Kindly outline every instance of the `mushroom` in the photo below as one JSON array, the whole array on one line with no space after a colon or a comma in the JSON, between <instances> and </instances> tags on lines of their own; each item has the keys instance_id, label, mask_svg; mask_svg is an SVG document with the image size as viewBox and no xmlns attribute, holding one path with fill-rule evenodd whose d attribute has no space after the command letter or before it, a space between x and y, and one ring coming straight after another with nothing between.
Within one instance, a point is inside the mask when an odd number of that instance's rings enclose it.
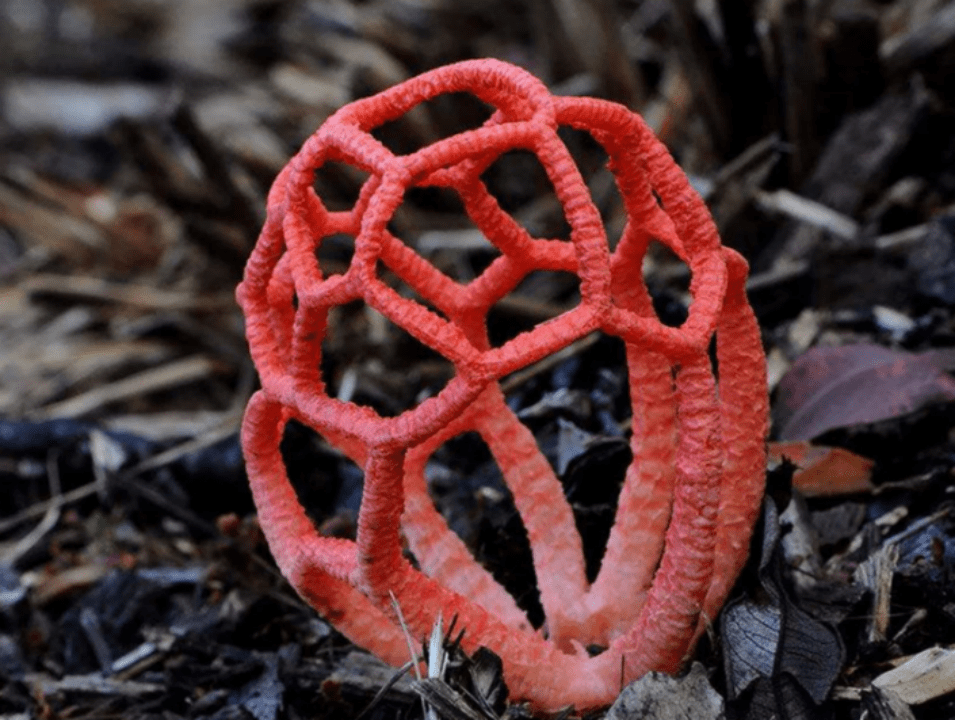
<instances>
[{"instance_id":1,"label":"mushroom","mask_svg":"<svg viewBox=\"0 0 955 720\"><path fill-rule=\"evenodd\" d=\"M246 315L249 346L263 385L248 405L241 440L262 529L280 569L298 593L350 639L394 665L409 659L392 600L396 599L413 637L426 637L437 617L456 617L466 651L485 645L501 657L512 700L525 700L541 712L572 705L581 711L610 704L625 684L651 670L677 671L707 621L715 617L743 564L763 489L767 424L765 359L755 318L745 296L746 262L722 244L703 202L641 118L618 104L590 98L553 97L529 72L497 60L474 60L442 67L339 109L305 144L278 177L269 195L266 222L236 295ZM498 381L597 330L625 342L632 411L632 462L626 474L600 571L593 584L587 581L579 533L560 483L529 431L508 407ZM528 531L547 632L533 630L515 602L448 527L429 499L423 470L429 457L447 440L470 430L478 433L491 450ZM329 309L360 299L455 365L455 375L441 392L394 418L330 397L318 370ZM286 424L292 418L312 428L364 468L365 482L355 542L318 536L290 485L278 446ZM446 276L387 229L409 187L446 187L459 195L471 220L501 254L467 285ZM570 241L534 238L501 208L480 177L499 155L515 148L534 152L546 172L571 228ZM578 306L494 348L485 329L488 310L533 270L565 271L580 278ZM404 155L393 154L369 132L437 95L469 91L495 109L488 122ZM620 240L611 252L599 214L568 150L555 131L562 125L588 132L605 150L629 218ZM651 241L667 246L690 267L692 304L683 325L669 328L655 315L641 269ZM330 161L347 163L370 173L352 210L331 212L312 189L314 171ZM355 252L346 272L324 276L315 257L322 240L340 232L354 236ZM381 266L390 270L425 302L400 295L380 277ZM417 569L402 554L403 536L416 557ZM606 646L603 653L589 658L585 645ZM715 335L716 367L708 354Z\"/></svg>"}]
</instances>

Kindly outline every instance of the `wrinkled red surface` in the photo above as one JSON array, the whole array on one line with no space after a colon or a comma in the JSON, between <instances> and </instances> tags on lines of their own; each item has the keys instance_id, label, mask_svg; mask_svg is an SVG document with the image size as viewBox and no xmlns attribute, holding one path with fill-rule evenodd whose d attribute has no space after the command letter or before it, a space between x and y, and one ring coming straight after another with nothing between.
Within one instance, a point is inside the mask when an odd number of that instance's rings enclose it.
<instances>
[{"instance_id":1,"label":"wrinkled red surface","mask_svg":"<svg viewBox=\"0 0 955 720\"><path fill-rule=\"evenodd\" d=\"M458 618L467 651L485 645L501 656L511 696L546 711L572 704L581 710L609 704L624 684L650 670L677 670L706 620L714 618L743 563L762 492L767 420L765 365L757 324L744 295L745 261L721 244L705 206L641 118L619 105L595 99L553 97L539 81L519 68L492 59L445 66L342 108L315 133L280 174L269 196L267 220L238 291L262 388L250 401L241 437L260 521L279 567L300 594L354 641L396 665L407 661L407 649L391 603L395 598L414 638L426 637L438 615ZM599 577L587 583L581 542L559 481L528 432L505 403L497 381L596 330L625 341L633 415L632 455ZM528 532L546 620L546 637L532 629L512 598L474 559L433 508L422 471L429 456L446 440L470 430L479 433L500 467ZM392 419L329 396L318 371L328 310L360 299L454 364L455 376L439 394ZM355 542L319 537L294 496L278 448L285 424L291 417L311 427L363 466L366 483ZM477 277L465 285L443 274L387 229L408 187L447 187L461 196L467 215L501 254ZM479 176L502 153L516 148L535 153L552 184L572 231L569 241L534 238L500 207ZM489 309L533 270L565 271L580 278L580 305L497 347L490 347L485 322ZM449 92L471 92L496 110L482 127L447 137L408 155L394 155L369 133L428 99ZM588 188L555 130L563 124L588 132L606 151L629 217L621 239L612 253ZM680 328L665 327L655 315L642 276L643 258L651 240L666 244L692 270L690 316ZM312 189L313 172L332 160L370 173L353 210L331 213ZM342 232L355 238L355 253L346 273L324 277L315 252L325 238ZM400 295L381 279L382 266L402 280L423 302ZM421 570L402 557L401 536L406 537ZM591 659L582 648L592 642L609 648ZM707 353L715 333L719 377Z\"/></svg>"}]
</instances>

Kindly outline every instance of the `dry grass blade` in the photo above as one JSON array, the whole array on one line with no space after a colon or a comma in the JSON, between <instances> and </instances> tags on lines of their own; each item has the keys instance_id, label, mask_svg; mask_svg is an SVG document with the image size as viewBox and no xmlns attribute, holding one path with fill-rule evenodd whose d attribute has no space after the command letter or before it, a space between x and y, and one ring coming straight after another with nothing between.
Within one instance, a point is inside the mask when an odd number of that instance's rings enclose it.
<instances>
[{"instance_id":1,"label":"dry grass blade","mask_svg":"<svg viewBox=\"0 0 955 720\"><path fill-rule=\"evenodd\" d=\"M757 203L762 209L781 214L790 218L827 231L836 236L850 240L855 238L859 231L859 224L851 218L820 203L801 196L786 189L781 189L773 192L756 191L755 195Z\"/></svg>"},{"instance_id":2,"label":"dry grass blade","mask_svg":"<svg viewBox=\"0 0 955 720\"><path fill-rule=\"evenodd\" d=\"M26 553L40 542L54 527L60 519L60 510L65 501L61 491L59 473L56 454L51 452L46 463L48 480L51 499L46 505L42 519L29 533L0 555L0 566L13 566Z\"/></svg>"},{"instance_id":3,"label":"dry grass blade","mask_svg":"<svg viewBox=\"0 0 955 720\"><path fill-rule=\"evenodd\" d=\"M44 407L29 415L36 418L78 417L88 414L110 403L135 397L162 390L166 390L209 378L215 374L219 366L215 361L203 356L193 356L141 372L115 382L98 387L68 399Z\"/></svg>"},{"instance_id":4,"label":"dry grass blade","mask_svg":"<svg viewBox=\"0 0 955 720\"><path fill-rule=\"evenodd\" d=\"M234 306L234 298L232 292L224 292L209 296L197 296L192 293L159 289L150 285L111 282L97 277L37 273L25 279L22 284L23 289L30 294L56 297L74 300L115 303L139 310L154 311L192 311L205 312L228 309Z\"/></svg>"}]
</instances>

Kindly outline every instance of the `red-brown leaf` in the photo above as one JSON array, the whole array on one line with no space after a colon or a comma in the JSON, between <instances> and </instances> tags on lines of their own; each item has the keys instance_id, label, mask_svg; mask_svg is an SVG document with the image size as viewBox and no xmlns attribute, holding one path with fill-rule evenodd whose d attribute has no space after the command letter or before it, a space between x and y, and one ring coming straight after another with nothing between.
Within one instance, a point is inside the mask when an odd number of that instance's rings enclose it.
<instances>
[{"instance_id":1,"label":"red-brown leaf","mask_svg":"<svg viewBox=\"0 0 955 720\"><path fill-rule=\"evenodd\" d=\"M792 478L793 486L808 497L826 497L849 494L869 492L874 488L871 479L873 461L844 449L812 444L805 441L792 441L788 442L773 442L768 444L768 459L771 464L781 462L784 457L798 467Z\"/></svg>"},{"instance_id":2,"label":"red-brown leaf","mask_svg":"<svg viewBox=\"0 0 955 720\"><path fill-rule=\"evenodd\" d=\"M808 440L836 428L872 423L910 413L934 402L955 400L955 381L944 372L955 361L955 351L949 349L912 353L869 344L855 344L836 348L822 347L813 348L798 359L780 382L774 409L774 420L779 440Z\"/></svg>"}]
</instances>

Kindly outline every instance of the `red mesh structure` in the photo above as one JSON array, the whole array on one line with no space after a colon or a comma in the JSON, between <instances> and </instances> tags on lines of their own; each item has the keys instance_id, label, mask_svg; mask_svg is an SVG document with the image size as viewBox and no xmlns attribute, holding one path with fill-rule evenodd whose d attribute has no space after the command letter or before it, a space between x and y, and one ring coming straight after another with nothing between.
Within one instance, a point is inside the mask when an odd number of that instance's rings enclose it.
<instances>
[{"instance_id":1,"label":"red mesh structure","mask_svg":"<svg viewBox=\"0 0 955 720\"><path fill-rule=\"evenodd\" d=\"M625 683L651 670L677 671L704 622L715 617L743 563L763 488L767 421L765 360L755 319L744 295L746 262L722 245L704 204L641 118L619 105L595 99L555 97L529 73L500 61L479 59L439 68L338 110L307 142L278 177L269 195L267 220L238 290L252 355L263 384L248 406L242 436L248 472L263 530L279 567L299 593L350 639L396 665L408 661L408 649L392 608L395 598L414 638L428 635L436 618L457 616L467 651L485 645L501 656L511 696L546 711L572 704L581 710L609 704ZM626 474L599 575L592 584L586 578L580 537L559 480L529 431L506 405L498 381L595 331L619 338L625 343L632 409L632 463ZM424 465L445 441L470 430L479 434L499 466L529 535L547 631L534 631L515 602L473 557L436 511L425 486ZM439 394L393 418L329 396L319 369L328 311L359 299L453 364L455 375ZM365 483L355 542L319 536L297 500L278 449L284 426L292 418L312 428L364 468ZM480 275L465 284L442 273L387 229L408 188L441 186L458 194L470 219L500 253ZM570 240L534 238L500 207L480 176L503 153L514 150L534 152L553 186L570 228ZM485 328L488 310L534 270L562 271L579 277L581 301L572 309L494 348ZM485 123L402 156L391 152L370 133L428 99L450 92L470 92L495 110ZM629 217L613 252L590 193L557 129L563 125L589 133L604 149ZM667 327L656 317L642 274L643 260L651 240L665 244L691 269L689 316L680 327ZM352 210L331 212L313 190L314 172L329 162L346 163L369 174ZM341 232L354 237L355 251L346 272L324 276L316 256L322 241ZM404 297L381 279L386 267L422 300ZM403 537L416 557L417 569L402 556ZM593 658L582 649L592 643L608 648ZM708 352L715 335L718 376Z\"/></svg>"}]
</instances>

